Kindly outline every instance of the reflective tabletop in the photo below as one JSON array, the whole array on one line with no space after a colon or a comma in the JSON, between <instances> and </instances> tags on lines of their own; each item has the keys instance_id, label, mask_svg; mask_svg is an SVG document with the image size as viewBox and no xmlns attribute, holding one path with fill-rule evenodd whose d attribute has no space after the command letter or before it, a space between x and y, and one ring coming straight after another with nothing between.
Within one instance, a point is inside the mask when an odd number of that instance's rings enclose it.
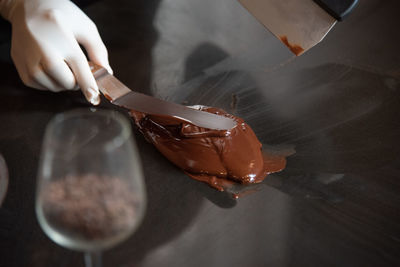
<instances>
[{"instance_id":1,"label":"reflective tabletop","mask_svg":"<svg viewBox=\"0 0 400 267\"><path fill-rule=\"evenodd\" d=\"M143 164L148 197L148 207L143 223L129 240L104 253L104 266L255 266L399 266L400 262L400 63L399 47L400 1L363 0L346 20L337 24L321 43L297 58L246 11L237 1L215 0L151 0L145 1L105 0L92 3L83 9L96 24L109 51L111 65L117 77L133 90L183 104L199 104L219 107L246 120L265 147L272 149L288 149L296 152L288 157L286 170L267 177L264 182L254 187L254 193L235 200L227 193L217 191L200 182L192 180L167 160L133 128ZM9 169L9 189L0 211L0 266L83 266L82 254L57 246L43 233L35 217L34 206L36 175L45 126L56 113L89 106L80 92L55 93L32 90L22 84L9 56L10 43L6 41L0 45L0 100L0 149ZM101 109L116 109L127 116L127 112L102 100Z\"/></svg>"}]
</instances>

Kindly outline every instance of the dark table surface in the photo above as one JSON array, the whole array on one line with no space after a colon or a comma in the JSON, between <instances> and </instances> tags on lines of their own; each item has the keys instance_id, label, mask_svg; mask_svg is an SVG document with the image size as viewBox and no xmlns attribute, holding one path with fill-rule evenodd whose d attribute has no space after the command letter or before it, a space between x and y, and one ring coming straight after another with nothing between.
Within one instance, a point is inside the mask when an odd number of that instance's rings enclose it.
<instances>
[{"instance_id":1,"label":"dark table surface","mask_svg":"<svg viewBox=\"0 0 400 267\"><path fill-rule=\"evenodd\" d=\"M104 253L104 266L396 266L400 265L400 93L399 18L400 2L396 0L363 0L347 20L336 25L323 42L297 59L234 0L149 0L143 1L110 0L97 2L84 9L96 23L109 51L111 64L117 76L132 89L181 103L217 106L246 119L264 145L295 148L296 153L288 158L287 169L270 177L257 187L257 192L236 200L186 176L166 159L134 129L144 167L148 197L148 209L142 225L128 241ZM34 204L36 175L45 126L55 113L89 106L79 92L56 94L29 89L22 85L9 57L9 42L0 45L0 152L6 160L10 172L9 190L0 212L0 266L83 266L82 254L59 247L43 233L35 217ZM114 108L104 100L100 108Z\"/></svg>"}]
</instances>

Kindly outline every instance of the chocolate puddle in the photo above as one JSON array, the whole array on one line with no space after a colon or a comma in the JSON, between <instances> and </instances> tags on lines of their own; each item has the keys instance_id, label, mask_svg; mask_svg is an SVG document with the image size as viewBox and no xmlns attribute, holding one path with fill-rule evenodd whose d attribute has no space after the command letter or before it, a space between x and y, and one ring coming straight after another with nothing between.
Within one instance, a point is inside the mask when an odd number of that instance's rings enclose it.
<instances>
[{"instance_id":1,"label":"chocolate puddle","mask_svg":"<svg viewBox=\"0 0 400 267\"><path fill-rule=\"evenodd\" d=\"M130 113L139 129L148 141L154 145L166 157L173 163L182 169L190 177L208 184L219 191L223 191L237 183L244 184L258 183L264 180L269 173L278 172L285 168L286 160L285 156L261 152L262 145L250 127L241 118L233 116L218 108L201 106L193 106L193 108L220 115L233 118L238 124L229 131L213 130L198 127L168 116L160 116L148 115L132 110Z\"/></svg>"}]
</instances>

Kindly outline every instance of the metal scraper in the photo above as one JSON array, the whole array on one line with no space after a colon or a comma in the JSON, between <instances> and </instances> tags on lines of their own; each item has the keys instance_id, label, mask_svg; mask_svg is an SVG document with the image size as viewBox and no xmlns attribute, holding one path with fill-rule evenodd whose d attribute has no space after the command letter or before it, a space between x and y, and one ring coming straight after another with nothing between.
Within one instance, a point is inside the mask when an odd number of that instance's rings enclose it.
<instances>
[{"instance_id":1,"label":"metal scraper","mask_svg":"<svg viewBox=\"0 0 400 267\"><path fill-rule=\"evenodd\" d=\"M236 126L236 122L231 118L218 115L199 110L159 99L148 95L132 91L116 78L110 74L103 68L91 62L89 62L90 67L99 87L99 89L104 95L112 103L125 108L141 112L148 114L164 116L171 116L180 120L185 121L198 126L210 129L223 130L229 130Z\"/></svg>"},{"instance_id":2,"label":"metal scraper","mask_svg":"<svg viewBox=\"0 0 400 267\"><path fill-rule=\"evenodd\" d=\"M321 41L332 28L338 20L340 21L349 14L356 5L359 0L239 0L240 3L255 17L278 38L296 55L300 55Z\"/></svg>"}]
</instances>

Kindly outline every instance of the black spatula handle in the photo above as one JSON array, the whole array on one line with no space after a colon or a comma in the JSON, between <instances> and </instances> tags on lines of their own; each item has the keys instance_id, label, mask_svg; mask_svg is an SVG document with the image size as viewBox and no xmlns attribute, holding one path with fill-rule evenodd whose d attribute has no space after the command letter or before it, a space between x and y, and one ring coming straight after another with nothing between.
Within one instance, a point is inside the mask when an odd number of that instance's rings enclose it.
<instances>
[{"instance_id":1,"label":"black spatula handle","mask_svg":"<svg viewBox=\"0 0 400 267\"><path fill-rule=\"evenodd\" d=\"M324 9L332 16L336 19L340 21L342 20L351 12L358 2L358 0L313 0Z\"/></svg>"}]
</instances>

